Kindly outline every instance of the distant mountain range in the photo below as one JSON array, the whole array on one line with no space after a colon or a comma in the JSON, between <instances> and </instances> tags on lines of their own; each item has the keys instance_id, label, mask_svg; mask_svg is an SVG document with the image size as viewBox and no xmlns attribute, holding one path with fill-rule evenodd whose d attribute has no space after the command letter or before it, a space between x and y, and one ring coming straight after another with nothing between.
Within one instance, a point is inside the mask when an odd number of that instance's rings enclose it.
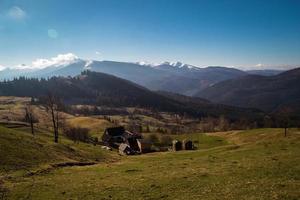
<instances>
[{"instance_id":1,"label":"distant mountain range","mask_svg":"<svg viewBox=\"0 0 300 200\"><path fill-rule=\"evenodd\" d=\"M22 96L37 97L37 98L45 96L50 92L63 99L66 104L83 104L114 107L137 107L148 108L160 111L174 112L183 114L185 113L195 117L218 117L222 115L235 122L241 118L245 118L251 120L257 120L263 116L263 112L256 109L237 108L230 106L215 104L200 98L189 97L176 94L163 92L157 93L129 81L107 74L96 72L86 71L79 75L72 77L53 77L47 80L43 79L39 80L35 79L20 78L5 82L0 82L0 96Z\"/></svg>"},{"instance_id":2,"label":"distant mountain range","mask_svg":"<svg viewBox=\"0 0 300 200\"><path fill-rule=\"evenodd\" d=\"M112 106L134 106L149 107L160 110L186 112L196 116L213 116L228 115L232 119L247 116L253 116L260 112L252 110L245 112L244 108L260 109L266 113L275 113L285 107L292 109L295 114L295 118L300 119L300 101L300 68L295 69L283 72L278 70L260 70L244 71L233 68L221 67L214 66L203 68L199 68L194 66L181 63L171 63L167 62L157 65L150 65L138 63L133 63L109 61L88 61L76 58L73 62L59 65L52 65L42 69L6 69L0 72L0 79L12 79L20 76L42 78L58 77L46 81L48 85L27 81L22 84L30 83L27 87L20 85L20 81L14 82L8 82L14 86L10 88L2 84L0 88L0 95L33 96L38 94L34 92L40 91L39 95L48 90L57 90L68 102L101 104ZM93 72L102 72L91 77L98 77L88 85L90 78L78 79L78 75L87 70ZM14 92L14 87L21 88L18 93ZM101 98L97 98L100 94ZM32 85L36 84L34 88Z\"/></svg>"},{"instance_id":3,"label":"distant mountain range","mask_svg":"<svg viewBox=\"0 0 300 200\"><path fill-rule=\"evenodd\" d=\"M48 67L41 69L14 69L8 68L0 72L0 80L8 79L12 79L19 76L43 78L58 76L74 76L79 75L82 71L87 70L106 73L128 80L153 90L166 91L191 96L195 95L204 89L225 80L232 79L251 74L273 75L280 72L275 70L267 70L244 71L233 68L221 67L211 67L201 68L185 64L179 62L175 63L166 62L158 65L148 65L137 63L133 63L109 61L88 61L80 59L77 59L73 62L68 64L48 66Z\"/></svg>"},{"instance_id":4,"label":"distant mountain range","mask_svg":"<svg viewBox=\"0 0 300 200\"><path fill-rule=\"evenodd\" d=\"M293 111L300 110L300 68L295 68L297 69L290 70L274 76L249 75L221 82L207 88L199 92L196 96L208 99L216 103L238 106L243 107L250 107L257 108L263 110L267 112L275 112L279 110L284 107L288 107L293 108Z\"/></svg>"},{"instance_id":5,"label":"distant mountain range","mask_svg":"<svg viewBox=\"0 0 300 200\"><path fill-rule=\"evenodd\" d=\"M151 65L139 63L135 63L108 61L88 61L77 58L69 63L51 65L42 69L6 69L0 72L0 79L12 79L20 76L42 78L47 78L57 76L62 78L51 79L51 83L59 82L59 86L55 84L55 87L60 88L67 85L71 81L72 88L64 88L70 92L73 87L82 94L86 94L86 99L82 98L71 98L72 101L76 100L87 101L95 101L97 95L92 95L86 91L91 91L90 86L86 86L84 81L77 85L76 79L61 77L76 77L83 71L88 70L112 75L96 75L104 80L97 80L98 86L93 85L93 89L95 93L100 92L102 97L108 94L108 100L102 103L108 105L110 104L118 106L136 106L149 107L153 106L156 109L166 109L192 113L197 115L214 116L231 113L235 113L231 116L242 116L241 113L245 114L244 110L238 111L232 106L260 109L267 113L271 113L276 112L284 107L289 107L296 112L300 111L300 68L284 72L279 70L258 70L244 71L232 68L213 66L201 68L179 62L175 63L166 62L158 65ZM10 93L10 91L3 92L3 87L0 91L2 95L19 95L30 96L30 85L24 89L24 93ZM69 95L73 96L66 92L62 91L62 95ZM122 92L115 94L120 88L123 88ZM85 89L81 88L80 84L83 84ZM107 85L106 81L110 82L111 85ZM193 98L190 97L199 97L205 99ZM203 103L207 98L209 102ZM108 90L112 90L113 96ZM133 94L128 91L134 91ZM106 98L102 98L102 102Z\"/></svg>"}]
</instances>

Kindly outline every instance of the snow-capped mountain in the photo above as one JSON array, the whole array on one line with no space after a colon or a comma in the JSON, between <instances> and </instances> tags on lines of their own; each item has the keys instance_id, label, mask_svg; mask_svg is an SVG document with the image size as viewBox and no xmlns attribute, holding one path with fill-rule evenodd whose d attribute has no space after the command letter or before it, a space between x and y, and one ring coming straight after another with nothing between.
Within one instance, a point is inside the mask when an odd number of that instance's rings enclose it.
<instances>
[{"instance_id":1,"label":"snow-capped mountain","mask_svg":"<svg viewBox=\"0 0 300 200\"><path fill-rule=\"evenodd\" d=\"M182 72L199 71L200 69L201 68L197 67L187 64L185 64L181 62L176 61L178 62L164 62L160 64L155 65L153 66L154 68L168 71L173 71L173 72L175 71Z\"/></svg>"},{"instance_id":2,"label":"snow-capped mountain","mask_svg":"<svg viewBox=\"0 0 300 200\"><path fill-rule=\"evenodd\" d=\"M173 66L175 68L179 68L179 69L183 68L192 69L198 69L200 68L187 64L185 64L181 62L177 61L178 62L164 62L159 65L155 66L158 67L163 65L168 66L166 65L171 66Z\"/></svg>"},{"instance_id":3,"label":"snow-capped mountain","mask_svg":"<svg viewBox=\"0 0 300 200\"><path fill-rule=\"evenodd\" d=\"M86 70L106 73L129 80L143 86L153 90L161 90L188 95L193 95L206 88L221 81L239 77L248 74L245 72L234 68L220 67L211 67L201 68L180 62L166 62L158 64L152 64L144 62L135 63L125 62L107 61L85 60L79 58L73 54L62 54L50 59L38 59L30 65L24 65L5 69L0 72L0 80L8 80L20 76L41 78L45 78L55 76L75 76Z\"/></svg>"}]
</instances>

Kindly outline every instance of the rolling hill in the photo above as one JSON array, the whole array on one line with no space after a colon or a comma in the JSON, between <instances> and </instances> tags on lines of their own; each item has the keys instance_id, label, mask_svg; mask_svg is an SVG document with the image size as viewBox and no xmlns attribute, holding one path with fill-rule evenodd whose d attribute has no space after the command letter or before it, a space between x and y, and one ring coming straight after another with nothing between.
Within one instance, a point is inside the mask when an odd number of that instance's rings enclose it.
<instances>
[{"instance_id":1,"label":"rolling hill","mask_svg":"<svg viewBox=\"0 0 300 200\"><path fill-rule=\"evenodd\" d=\"M153 153L137 156L118 156L116 152L103 150L99 147L83 143L76 144L69 140L63 138L59 144L53 144L50 133L43 133L34 139L28 132L5 128L0 126L0 162L1 166L0 171L1 178L0 193L6 199L45 199L123 199L129 197L133 199L164 199L168 200L205 199L209 200L224 199L236 200L245 199L299 199L300 193L298 188L300 176L299 172L300 132L296 129L291 129L288 137L284 137L281 129L259 129L206 134L169 135L173 138L182 139L188 138L194 141L199 141L199 150L191 151ZM71 162L95 162L95 165L85 166L75 166L59 167L59 163Z\"/></svg>"},{"instance_id":2,"label":"rolling hill","mask_svg":"<svg viewBox=\"0 0 300 200\"><path fill-rule=\"evenodd\" d=\"M96 72L85 71L81 75L73 77L53 77L49 79L31 79L21 78L0 83L0 96L19 96L40 97L45 96L50 92L63 99L66 104L78 104L101 105L115 107L139 107L155 109L161 111L174 112L183 114L186 113L193 116L200 117L210 116L215 117L223 115L232 120L238 120L241 116L253 120L259 118L263 114L259 111L254 109L244 109L210 103L210 102L197 98L187 97L175 95L167 95L151 91L143 87L129 81L107 74Z\"/></svg>"},{"instance_id":3,"label":"rolling hill","mask_svg":"<svg viewBox=\"0 0 300 200\"><path fill-rule=\"evenodd\" d=\"M245 71L249 74L257 75L268 76L272 76L277 75L285 71L283 70L277 70L269 69L271 70L264 69L266 70L251 70Z\"/></svg>"},{"instance_id":4,"label":"rolling hill","mask_svg":"<svg viewBox=\"0 0 300 200\"><path fill-rule=\"evenodd\" d=\"M300 68L296 69L290 70L274 76L268 76L250 75L218 83L198 93L196 96L200 97L205 98L214 102L219 103L243 107L251 107L261 109L267 112L277 111L281 106L292 106L292 108L300 107Z\"/></svg>"}]
</instances>

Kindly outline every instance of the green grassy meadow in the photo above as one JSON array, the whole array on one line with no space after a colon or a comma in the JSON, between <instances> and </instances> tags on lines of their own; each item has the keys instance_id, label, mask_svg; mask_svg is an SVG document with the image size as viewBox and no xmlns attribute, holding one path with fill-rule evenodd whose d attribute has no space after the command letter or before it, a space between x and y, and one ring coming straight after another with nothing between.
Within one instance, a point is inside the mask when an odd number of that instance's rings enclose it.
<instances>
[{"instance_id":1,"label":"green grassy meadow","mask_svg":"<svg viewBox=\"0 0 300 200\"><path fill-rule=\"evenodd\" d=\"M300 131L296 129L289 130L288 136L284 138L282 129L261 129L205 134L192 134L180 136L173 136L179 139L188 138L200 141L200 149L193 151L151 153L138 156L119 156L116 152L103 150L98 146L80 143L76 144L62 137L60 144L54 144L50 134L41 132L35 139L28 132L0 127L1 172L0 191L5 199L153 199L271 199L284 199L295 200L300 198ZM28 171L35 172L54 163L68 162L71 161L94 161L96 165L53 168L28 175Z\"/></svg>"}]
</instances>

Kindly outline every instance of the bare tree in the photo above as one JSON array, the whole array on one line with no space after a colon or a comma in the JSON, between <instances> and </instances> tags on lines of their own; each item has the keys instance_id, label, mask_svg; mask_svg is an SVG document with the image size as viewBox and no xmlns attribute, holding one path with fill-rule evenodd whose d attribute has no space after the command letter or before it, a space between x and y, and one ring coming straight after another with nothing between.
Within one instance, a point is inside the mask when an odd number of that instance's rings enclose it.
<instances>
[{"instance_id":1,"label":"bare tree","mask_svg":"<svg viewBox=\"0 0 300 200\"><path fill-rule=\"evenodd\" d=\"M284 135L286 138L288 131L288 129L290 125L290 116L292 112L292 110L288 107L285 107L281 108L277 114L278 122L279 120L279 126L284 128Z\"/></svg>"},{"instance_id":2,"label":"bare tree","mask_svg":"<svg viewBox=\"0 0 300 200\"><path fill-rule=\"evenodd\" d=\"M218 125L219 123L219 130L222 131L227 131L229 128L229 123L227 119L222 115L219 117Z\"/></svg>"},{"instance_id":3,"label":"bare tree","mask_svg":"<svg viewBox=\"0 0 300 200\"><path fill-rule=\"evenodd\" d=\"M37 118L35 116L33 109L33 108L30 104L26 106L25 109L25 121L29 123L31 128L31 131L32 135L35 135L34 128L34 123L38 122Z\"/></svg>"},{"instance_id":4,"label":"bare tree","mask_svg":"<svg viewBox=\"0 0 300 200\"><path fill-rule=\"evenodd\" d=\"M49 114L50 114L52 122L54 134L54 142L57 143L58 143L59 131L60 120L61 120L60 116L59 111L61 107L61 103L58 97L54 96L52 93L48 93L47 99L46 102L46 109Z\"/></svg>"}]
</instances>

